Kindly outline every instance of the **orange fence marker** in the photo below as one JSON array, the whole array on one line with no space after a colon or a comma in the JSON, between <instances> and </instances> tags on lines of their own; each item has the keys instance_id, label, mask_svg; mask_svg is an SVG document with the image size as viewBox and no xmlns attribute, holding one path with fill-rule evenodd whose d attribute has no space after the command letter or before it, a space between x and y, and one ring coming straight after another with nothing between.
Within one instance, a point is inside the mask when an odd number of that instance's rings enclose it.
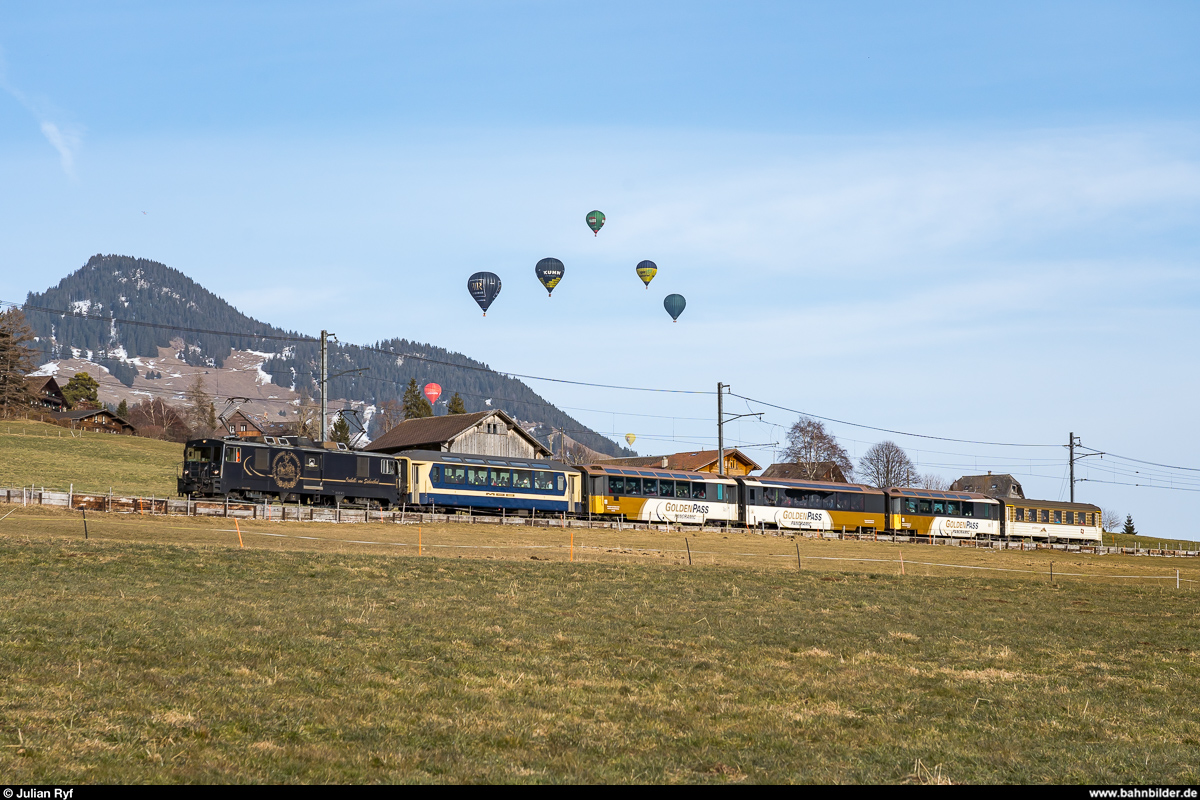
<instances>
[{"instance_id":1,"label":"orange fence marker","mask_svg":"<svg viewBox=\"0 0 1200 800\"><path fill-rule=\"evenodd\" d=\"M235 529L237 530L239 541L239 547L244 548L242 537L240 531L240 526L238 522L237 518L235 518Z\"/></svg>"}]
</instances>

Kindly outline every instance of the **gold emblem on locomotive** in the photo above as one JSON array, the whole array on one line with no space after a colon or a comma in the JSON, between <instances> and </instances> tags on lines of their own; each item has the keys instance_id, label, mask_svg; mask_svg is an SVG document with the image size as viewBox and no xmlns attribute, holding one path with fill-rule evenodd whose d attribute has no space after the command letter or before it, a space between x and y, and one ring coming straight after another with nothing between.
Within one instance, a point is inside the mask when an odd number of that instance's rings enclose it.
<instances>
[{"instance_id":1,"label":"gold emblem on locomotive","mask_svg":"<svg viewBox=\"0 0 1200 800\"><path fill-rule=\"evenodd\" d=\"M300 463L295 454L286 451L278 453L273 462L272 476L276 484L283 489L292 489L297 483L300 476Z\"/></svg>"}]
</instances>

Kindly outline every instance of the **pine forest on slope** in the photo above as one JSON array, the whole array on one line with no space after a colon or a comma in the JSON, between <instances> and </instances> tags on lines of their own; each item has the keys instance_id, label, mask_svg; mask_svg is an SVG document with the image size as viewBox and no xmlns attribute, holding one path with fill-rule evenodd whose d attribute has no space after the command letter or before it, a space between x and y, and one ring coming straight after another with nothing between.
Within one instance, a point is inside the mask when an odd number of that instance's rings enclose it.
<instances>
[{"instance_id":1,"label":"pine forest on slope","mask_svg":"<svg viewBox=\"0 0 1200 800\"><path fill-rule=\"evenodd\" d=\"M317 396L319 343L265 339L260 336L291 337L305 336L263 323L244 314L179 271L153 261L123 256L95 255L85 265L42 293L28 293L25 309L30 324L38 338L41 363L76 357L101 365L128 388L139 375L138 360L159 357L161 348L178 348L177 357L191 366L221 369L234 351L269 353L261 367L275 385ZM377 406L387 401L401 402L405 386L414 378L420 386L432 381L443 385L442 405L458 391L468 412L500 407L516 419L540 423L534 434L547 445L552 429L565 430L569 438L599 452L616 457L636 454L593 431L544 400L521 381L498 374L470 357L427 344L395 337L367 346L330 342L329 369L331 374L367 368L361 375L351 373L330 379L330 396ZM98 316L166 326L150 327L92 318ZM242 334L189 332L169 326ZM63 310L88 317L58 313Z\"/></svg>"}]
</instances>

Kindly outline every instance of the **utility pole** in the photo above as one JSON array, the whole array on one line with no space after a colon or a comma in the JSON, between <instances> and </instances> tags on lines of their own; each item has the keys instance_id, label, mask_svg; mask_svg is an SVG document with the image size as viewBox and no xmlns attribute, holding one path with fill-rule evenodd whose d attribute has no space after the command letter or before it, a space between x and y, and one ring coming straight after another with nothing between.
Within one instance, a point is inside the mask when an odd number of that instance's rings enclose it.
<instances>
[{"instance_id":1,"label":"utility pole","mask_svg":"<svg viewBox=\"0 0 1200 800\"><path fill-rule=\"evenodd\" d=\"M731 387L720 382L717 384L718 410L718 447L719 475L724 476L725 473L723 434L723 426L724 422L746 417L754 416L761 418L764 412L759 412L736 415L731 415L727 418L723 411L723 395L725 391Z\"/></svg>"},{"instance_id":2,"label":"utility pole","mask_svg":"<svg viewBox=\"0 0 1200 800\"><path fill-rule=\"evenodd\" d=\"M1070 491L1070 502L1075 503L1075 495L1074 491L1075 487L1074 467L1075 457L1075 444L1076 438L1072 432L1070 432L1068 445L1069 453L1069 469Z\"/></svg>"},{"instance_id":3,"label":"utility pole","mask_svg":"<svg viewBox=\"0 0 1200 800\"><path fill-rule=\"evenodd\" d=\"M725 476L723 434L723 383L718 382L717 386L718 424L718 455L719 475Z\"/></svg>"},{"instance_id":4,"label":"utility pole","mask_svg":"<svg viewBox=\"0 0 1200 800\"><path fill-rule=\"evenodd\" d=\"M1070 502L1075 503L1075 485L1076 481L1074 468L1076 460L1092 456L1098 456L1103 457L1104 453L1098 451L1077 456L1075 452L1076 446L1082 447L1081 438L1076 437L1072 431L1069 435L1069 441L1067 446L1069 451L1069 470L1070 492Z\"/></svg>"},{"instance_id":5,"label":"utility pole","mask_svg":"<svg viewBox=\"0 0 1200 800\"><path fill-rule=\"evenodd\" d=\"M318 441L323 443L326 439L328 404L328 332L322 329L320 341L320 375L319 379L320 401L320 412Z\"/></svg>"}]
</instances>

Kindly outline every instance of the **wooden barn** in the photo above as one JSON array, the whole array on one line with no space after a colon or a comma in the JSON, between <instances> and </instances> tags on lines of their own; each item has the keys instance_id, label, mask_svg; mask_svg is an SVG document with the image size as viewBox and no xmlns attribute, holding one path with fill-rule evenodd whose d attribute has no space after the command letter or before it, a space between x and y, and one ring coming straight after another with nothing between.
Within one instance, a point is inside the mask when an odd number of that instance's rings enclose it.
<instances>
[{"instance_id":1,"label":"wooden barn","mask_svg":"<svg viewBox=\"0 0 1200 800\"><path fill-rule=\"evenodd\" d=\"M376 452L395 453L407 450L426 450L512 458L550 458L551 451L520 427L518 423L500 409L469 414L460 414L405 420L372 442L364 449Z\"/></svg>"}]
</instances>

